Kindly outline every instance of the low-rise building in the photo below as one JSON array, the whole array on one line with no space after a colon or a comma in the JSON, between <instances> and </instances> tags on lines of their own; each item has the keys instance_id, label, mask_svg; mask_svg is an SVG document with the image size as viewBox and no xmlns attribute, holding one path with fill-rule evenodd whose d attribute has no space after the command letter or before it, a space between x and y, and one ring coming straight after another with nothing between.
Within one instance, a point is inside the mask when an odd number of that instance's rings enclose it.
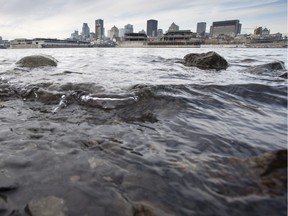
<instances>
[{"instance_id":1,"label":"low-rise building","mask_svg":"<svg viewBox=\"0 0 288 216\"><path fill-rule=\"evenodd\" d=\"M33 45L38 48L65 48L82 47L91 47L91 45L89 42L70 40L63 40L47 38L36 38L32 40L32 45Z\"/></svg>"},{"instance_id":2,"label":"low-rise building","mask_svg":"<svg viewBox=\"0 0 288 216\"><path fill-rule=\"evenodd\" d=\"M124 37L124 40L127 41L147 41L147 35L142 33L126 33Z\"/></svg>"},{"instance_id":3,"label":"low-rise building","mask_svg":"<svg viewBox=\"0 0 288 216\"><path fill-rule=\"evenodd\" d=\"M194 33L189 30L179 30L177 31L168 31L168 32L164 34L163 39L165 41L187 41L193 39L191 38L196 38L196 33Z\"/></svg>"}]
</instances>

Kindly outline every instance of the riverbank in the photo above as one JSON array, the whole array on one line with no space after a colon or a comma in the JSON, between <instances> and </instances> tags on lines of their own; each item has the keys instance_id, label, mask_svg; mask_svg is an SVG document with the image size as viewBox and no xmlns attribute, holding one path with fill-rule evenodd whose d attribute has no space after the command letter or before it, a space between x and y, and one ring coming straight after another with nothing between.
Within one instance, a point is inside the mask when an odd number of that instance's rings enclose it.
<instances>
[{"instance_id":1,"label":"riverbank","mask_svg":"<svg viewBox=\"0 0 288 216\"><path fill-rule=\"evenodd\" d=\"M195 44L186 42L168 43L154 43L143 41L122 41L115 45L116 48L287 48L287 41L276 42L270 43L247 43L229 44L225 43L213 44ZM29 49L50 48L84 48L80 46L60 46L62 45L54 46L45 46L47 47L40 46L33 44L18 44L20 45L15 45L6 48L8 49ZM86 46L88 47L84 47L85 48L92 48L107 47L105 46ZM1 48L5 48L7 47L0 47ZM109 47L113 47L111 46L106 46Z\"/></svg>"}]
</instances>

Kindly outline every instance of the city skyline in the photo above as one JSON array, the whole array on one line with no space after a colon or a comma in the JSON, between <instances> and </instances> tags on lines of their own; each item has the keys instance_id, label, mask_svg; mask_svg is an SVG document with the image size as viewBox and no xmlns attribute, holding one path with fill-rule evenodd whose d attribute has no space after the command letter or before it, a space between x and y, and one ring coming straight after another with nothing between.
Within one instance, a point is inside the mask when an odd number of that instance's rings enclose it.
<instances>
[{"instance_id":1,"label":"city skyline","mask_svg":"<svg viewBox=\"0 0 288 216\"><path fill-rule=\"evenodd\" d=\"M261 1L255 0L245 1L219 0L216 5L213 0L196 0L192 2L189 0L180 0L176 2L171 0L167 0L165 4L148 0L127 0L121 3L111 0L89 0L84 2L79 0L66 1L58 0L52 0L44 2L39 0L31 0L28 2L17 0L12 0L6 1L0 0L1 5L0 12L0 34L4 39L44 37L63 38L68 38L75 29L81 32L81 27L83 23L87 23L93 33L95 20L100 18L104 20L105 24L104 26L105 30L111 29L114 25L119 28L123 28L128 23L134 26L134 32L138 32L146 28L147 20L152 19L158 20L158 29L168 30L169 26L174 22L182 29L188 29L196 33L197 22L207 22L207 30L214 21L239 19L242 24L242 29L241 33L253 33L255 28L260 26L267 27L271 33L280 33L287 35L287 0L265 0Z\"/></svg>"}]
</instances>

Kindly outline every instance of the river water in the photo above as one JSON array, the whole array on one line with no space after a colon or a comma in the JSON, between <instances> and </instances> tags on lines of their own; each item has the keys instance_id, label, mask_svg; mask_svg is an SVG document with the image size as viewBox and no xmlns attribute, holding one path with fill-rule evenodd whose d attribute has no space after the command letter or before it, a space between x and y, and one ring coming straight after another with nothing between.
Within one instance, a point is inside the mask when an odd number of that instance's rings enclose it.
<instances>
[{"instance_id":1,"label":"river water","mask_svg":"<svg viewBox=\"0 0 288 216\"><path fill-rule=\"evenodd\" d=\"M225 71L203 70L193 67L187 67L180 63L186 54L207 52L213 50L206 48L149 49L143 48L87 48L85 49L54 49L0 50L0 177L5 178L2 183L11 186L2 191L0 182L0 215L28 215L26 206L30 201L52 196L57 197L63 201L63 214L68 216L121 215L145 215L189 215L286 215L287 205L287 193L272 195L261 190L257 185L257 178L251 170L235 163L263 153L287 148L287 80L279 77L279 71L266 70L260 73L252 73L246 70L249 67L282 60L287 68L287 49L251 49L237 48L213 49L227 60L230 66ZM58 66L54 68L47 67L35 69L19 68L15 63L22 57L34 54L43 54L52 56L58 60Z\"/></svg>"}]
</instances>

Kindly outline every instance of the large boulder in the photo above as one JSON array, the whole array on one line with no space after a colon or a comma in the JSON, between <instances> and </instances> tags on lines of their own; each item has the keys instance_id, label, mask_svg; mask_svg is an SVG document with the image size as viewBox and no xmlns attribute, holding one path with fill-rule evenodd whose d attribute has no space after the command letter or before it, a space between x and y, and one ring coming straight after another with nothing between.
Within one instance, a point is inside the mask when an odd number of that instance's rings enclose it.
<instances>
[{"instance_id":1,"label":"large boulder","mask_svg":"<svg viewBox=\"0 0 288 216\"><path fill-rule=\"evenodd\" d=\"M225 69L228 67L228 62L221 56L218 53L211 51L210 52L198 54L196 53L191 53L184 56L184 65L187 66L195 66L201 69L214 69L218 70Z\"/></svg>"},{"instance_id":2,"label":"large boulder","mask_svg":"<svg viewBox=\"0 0 288 216\"><path fill-rule=\"evenodd\" d=\"M36 55L30 55L32 56L27 56L19 60L16 64L21 67L37 68L38 67L52 66L55 67L57 66L57 60L51 57L52 56Z\"/></svg>"}]
</instances>

